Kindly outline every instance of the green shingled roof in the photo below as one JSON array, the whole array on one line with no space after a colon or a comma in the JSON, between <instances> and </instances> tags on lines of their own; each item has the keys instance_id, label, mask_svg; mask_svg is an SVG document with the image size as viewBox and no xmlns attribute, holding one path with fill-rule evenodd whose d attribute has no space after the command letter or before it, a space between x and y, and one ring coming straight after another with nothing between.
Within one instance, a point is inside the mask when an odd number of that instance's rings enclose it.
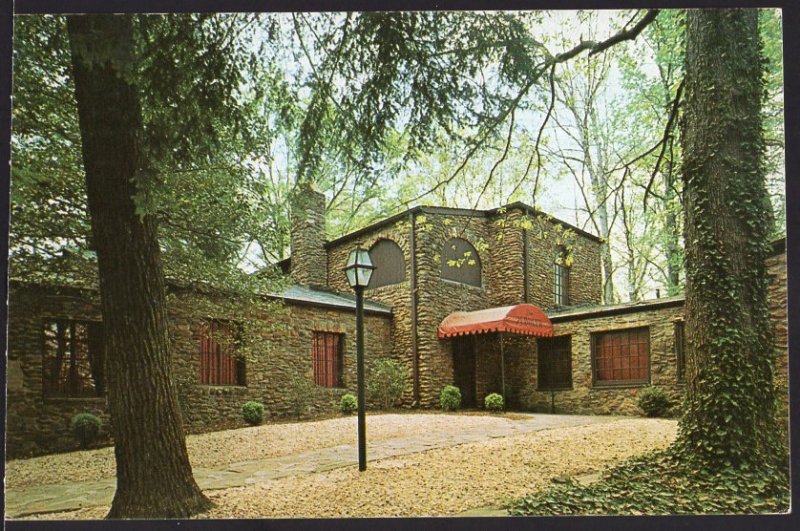
<instances>
[{"instance_id":1,"label":"green shingled roof","mask_svg":"<svg viewBox=\"0 0 800 531\"><path fill-rule=\"evenodd\" d=\"M343 293L297 285L291 285L281 292L272 296L283 299L288 302L318 306L355 310L355 295L347 293ZM365 312L389 315L392 315L392 307L387 305L371 301L365 298L364 303L364 308Z\"/></svg>"}]
</instances>

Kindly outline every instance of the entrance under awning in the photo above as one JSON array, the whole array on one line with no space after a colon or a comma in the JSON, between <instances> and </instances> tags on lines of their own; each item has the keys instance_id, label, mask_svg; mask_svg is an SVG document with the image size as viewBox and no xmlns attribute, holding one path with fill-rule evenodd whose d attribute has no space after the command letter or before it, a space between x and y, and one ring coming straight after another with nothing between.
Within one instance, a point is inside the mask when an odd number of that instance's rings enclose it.
<instances>
[{"instance_id":1,"label":"entrance under awning","mask_svg":"<svg viewBox=\"0 0 800 531\"><path fill-rule=\"evenodd\" d=\"M454 312L447 316L440 324L438 328L438 337L442 339L455 336L496 332L504 332L542 337L549 337L553 335L552 323L542 310L533 304L520 304L518 305L492 308L469 312Z\"/></svg>"},{"instance_id":2,"label":"entrance under awning","mask_svg":"<svg viewBox=\"0 0 800 531\"><path fill-rule=\"evenodd\" d=\"M496 333L499 338L501 393L507 403L505 371L504 335L508 333L512 334L539 337L551 337L553 333L552 323L541 309L531 304L520 304L518 305L492 308L470 312L454 312L447 316L438 326L438 335L440 339L454 338L453 347L453 355L454 383L467 386L466 396L473 398L477 394L475 381L476 359L473 342L463 342L464 336Z\"/></svg>"}]
</instances>

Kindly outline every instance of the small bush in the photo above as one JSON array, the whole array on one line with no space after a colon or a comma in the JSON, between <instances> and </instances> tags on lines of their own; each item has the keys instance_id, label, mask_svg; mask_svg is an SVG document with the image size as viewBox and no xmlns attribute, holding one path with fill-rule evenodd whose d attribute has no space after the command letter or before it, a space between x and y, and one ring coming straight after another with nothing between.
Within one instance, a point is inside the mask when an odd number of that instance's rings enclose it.
<instances>
[{"instance_id":1,"label":"small bush","mask_svg":"<svg viewBox=\"0 0 800 531\"><path fill-rule=\"evenodd\" d=\"M72 432L79 442L81 449L87 449L90 445L97 437L99 433L101 425L101 420L96 416L90 413L80 413L73 416L71 420L70 425Z\"/></svg>"},{"instance_id":2,"label":"small bush","mask_svg":"<svg viewBox=\"0 0 800 531\"><path fill-rule=\"evenodd\" d=\"M385 410L396 406L406 388L408 372L398 361L386 358L376 359L370 366L365 383L365 393L368 401Z\"/></svg>"},{"instance_id":3,"label":"small bush","mask_svg":"<svg viewBox=\"0 0 800 531\"><path fill-rule=\"evenodd\" d=\"M502 411L504 408L504 400L503 396L497 393L491 393L486 396L484 400L485 408L490 411Z\"/></svg>"},{"instance_id":4,"label":"small bush","mask_svg":"<svg viewBox=\"0 0 800 531\"><path fill-rule=\"evenodd\" d=\"M263 421L265 408L262 403L255 401L248 401L243 405L241 409L245 422L252 426L260 425Z\"/></svg>"},{"instance_id":5,"label":"small bush","mask_svg":"<svg viewBox=\"0 0 800 531\"><path fill-rule=\"evenodd\" d=\"M341 397L340 402L340 409L342 414L349 415L356 411L358 407L357 399L353 394L347 393Z\"/></svg>"},{"instance_id":6,"label":"small bush","mask_svg":"<svg viewBox=\"0 0 800 531\"><path fill-rule=\"evenodd\" d=\"M460 407L462 399L460 389L452 385L446 385L442 390L440 396L440 404L442 409L446 411L452 411L456 410Z\"/></svg>"},{"instance_id":7,"label":"small bush","mask_svg":"<svg viewBox=\"0 0 800 531\"><path fill-rule=\"evenodd\" d=\"M662 417L667 416L672 405L669 397L662 388L649 386L642 389L639 393L638 400L638 404L641 410L649 417Z\"/></svg>"}]
</instances>

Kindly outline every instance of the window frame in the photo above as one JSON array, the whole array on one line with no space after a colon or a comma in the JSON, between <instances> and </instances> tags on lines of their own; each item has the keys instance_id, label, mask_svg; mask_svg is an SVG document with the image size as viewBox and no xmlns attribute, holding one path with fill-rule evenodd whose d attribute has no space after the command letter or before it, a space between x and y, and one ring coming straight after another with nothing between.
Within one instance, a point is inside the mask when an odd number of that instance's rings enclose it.
<instances>
[{"instance_id":1,"label":"window frame","mask_svg":"<svg viewBox=\"0 0 800 531\"><path fill-rule=\"evenodd\" d=\"M466 238L458 237L448 237L442 244L440 258L441 264L439 274L440 280L449 283L479 289L483 289L484 285L483 270L482 261L478 252L474 245ZM449 270L458 270L460 269L447 264L446 254L450 245L454 245L450 242L464 242L468 248L465 250L471 252L474 257L476 264L472 265L467 264L468 267L477 267L478 272L477 277L477 283L470 282L466 282L461 278L447 278L444 273Z\"/></svg>"},{"instance_id":2,"label":"window frame","mask_svg":"<svg viewBox=\"0 0 800 531\"><path fill-rule=\"evenodd\" d=\"M553 264L554 277L553 288L554 303L556 307L567 306L570 304L570 266L566 265L567 253L565 247L559 247L556 259Z\"/></svg>"},{"instance_id":3,"label":"window frame","mask_svg":"<svg viewBox=\"0 0 800 531\"><path fill-rule=\"evenodd\" d=\"M639 387L651 384L651 366L652 362L651 349L650 325L639 326L593 331L590 336L590 354L592 374L592 387L604 388ZM644 378L628 379L598 379L597 349L598 339L603 336L627 333L629 338L632 332L645 333L647 338L647 352L646 375ZM628 347L630 350L630 341Z\"/></svg>"},{"instance_id":4,"label":"window frame","mask_svg":"<svg viewBox=\"0 0 800 531\"><path fill-rule=\"evenodd\" d=\"M237 355L238 328L234 322L221 319L209 319L200 324L199 338L200 342L199 349L199 385L213 387L247 387L247 378L246 363L243 357ZM234 339L228 347L233 352L225 352L219 344L213 339L214 326L224 326ZM235 372L233 382L222 381L222 357L226 357L233 362L232 366ZM213 358L217 357L216 370L213 374L210 370L206 371L205 358L207 354L211 365ZM216 376L215 381L211 381L212 375ZM211 349L211 345L215 345L217 349ZM209 348L206 352L207 341Z\"/></svg>"},{"instance_id":5,"label":"window frame","mask_svg":"<svg viewBox=\"0 0 800 531\"><path fill-rule=\"evenodd\" d=\"M674 348L676 359L676 379L678 383L686 383L686 346L685 323L685 319L677 319L673 321L674 331L673 340L674 338Z\"/></svg>"},{"instance_id":6,"label":"window frame","mask_svg":"<svg viewBox=\"0 0 800 531\"><path fill-rule=\"evenodd\" d=\"M41 369L41 392L43 400L105 400L107 388L105 382L105 367L104 326L102 320L84 319L79 319L68 317L47 317L41 321L42 342L41 347L42 364ZM58 330L63 324L67 330L64 336L71 336L63 340L63 345L69 358L78 358L78 350L76 346L75 329L77 325L84 325L86 335L84 341L87 365L90 373L88 378L95 394L74 394L76 383L69 381L79 375L77 371L78 361L69 364L76 369L69 370L65 378L63 386L68 389L65 393L54 393L52 389L57 389L63 385L54 386L46 373L52 364L48 360L48 326L56 325L56 350L62 347ZM99 348L99 359L96 359L92 353L93 346ZM94 361L99 361L100 367L97 375L93 369ZM99 333L99 337L92 338L92 329ZM55 360L59 359L57 352Z\"/></svg>"},{"instance_id":7,"label":"window frame","mask_svg":"<svg viewBox=\"0 0 800 531\"><path fill-rule=\"evenodd\" d=\"M324 388L335 389L342 389L346 387L345 382L345 364L344 347L345 335L344 333L327 330L313 330L311 338L311 350L312 380L315 386ZM327 370L320 371L317 356L318 338L323 338L320 343L324 345L322 361L322 367L326 369L329 365L333 365L335 372L335 378L334 383L329 385L324 377L320 380L321 375L327 376ZM332 364L327 363L328 343L324 338L334 336L336 339L336 356Z\"/></svg>"},{"instance_id":8,"label":"window frame","mask_svg":"<svg viewBox=\"0 0 800 531\"><path fill-rule=\"evenodd\" d=\"M406 261L405 254L399 244L390 238L380 238L373 243L369 250L370 258L377 269L374 271L366 290L379 289L384 287L397 285L406 281ZM377 285L376 284L379 278L377 274L381 269L378 262L375 258L372 253L380 245L389 245L394 247L392 252L399 251L399 255L402 267L399 271L400 275L399 279Z\"/></svg>"},{"instance_id":9,"label":"window frame","mask_svg":"<svg viewBox=\"0 0 800 531\"><path fill-rule=\"evenodd\" d=\"M572 390L574 387L573 379L572 354L572 333L563 335L537 339L537 390L542 391L551 391ZM566 344L566 349L562 346L560 351L556 349L547 351L548 354L558 353L563 355L566 351L568 371L566 371L569 377L568 383L561 382L553 384L543 382L542 377L543 357L543 353L542 345L550 343L554 343L557 341L564 341Z\"/></svg>"}]
</instances>

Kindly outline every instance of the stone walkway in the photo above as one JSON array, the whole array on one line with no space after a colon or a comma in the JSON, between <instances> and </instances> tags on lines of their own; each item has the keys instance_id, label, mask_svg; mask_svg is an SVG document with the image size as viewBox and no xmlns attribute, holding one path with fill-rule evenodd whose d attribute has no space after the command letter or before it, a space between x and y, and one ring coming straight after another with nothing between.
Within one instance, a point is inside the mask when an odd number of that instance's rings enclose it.
<instances>
[{"instance_id":1,"label":"stone walkway","mask_svg":"<svg viewBox=\"0 0 800 531\"><path fill-rule=\"evenodd\" d=\"M340 445L274 458L236 463L217 468L194 468L194 476L202 490L214 490L247 485L289 476L317 473L358 464L357 449L355 445ZM614 422L621 417L601 416L550 415L539 414L533 415L519 414L519 419L507 425L489 428L483 427L453 433L441 431L431 431L419 436L392 439L369 443L369 424L367 424L367 460L371 461L494 438L506 437L548 429ZM10 489L6 493L6 518L17 518L32 514L67 511L96 506L110 505L115 489L116 479L111 478L100 481L78 482ZM479 508L474 511L482 511L490 508Z\"/></svg>"}]
</instances>

